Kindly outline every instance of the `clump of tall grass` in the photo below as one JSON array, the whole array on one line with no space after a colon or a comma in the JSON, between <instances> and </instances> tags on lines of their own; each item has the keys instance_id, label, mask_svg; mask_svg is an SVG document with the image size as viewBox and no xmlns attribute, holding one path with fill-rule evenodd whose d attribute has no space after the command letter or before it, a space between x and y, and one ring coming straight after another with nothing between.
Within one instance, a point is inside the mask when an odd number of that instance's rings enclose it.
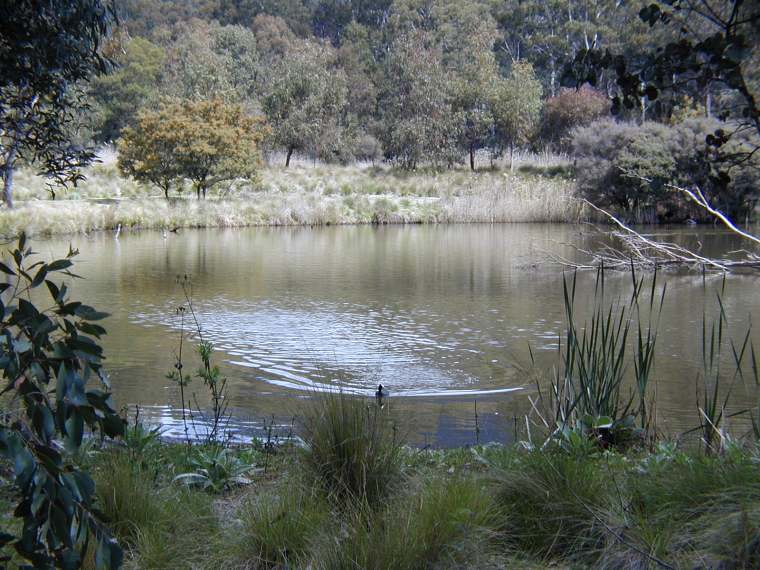
<instances>
[{"instance_id":1,"label":"clump of tall grass","mask_svg":"<svg viewBox=\"0 0 760 570\"><path fill-rule=\"evenodd\" d=\"M328 541L316 550L315 567L333 570L362 568L370 570L399 569L481 567L481 561L487 558L494 550L495 529L501 518L489 492L480 481L471 479L434 477L427 480L419 492L399 496L387 509L377 514L360 514L351 526L352 534L335 544Z\"/></svg>"},{"instance_id":2,"label":"clump of tall grass","mask_svg":"<svg viewBox=\"0 0 760 570\"><path fill-rule=\"evenodd\" d=\"M451 222L485 222L492 223L515 222L547 222L576 223L591 217L584 205L578 198L572 182L558 179L539 178L497 173L479 176L475 183L463 188L453 189L441 197L442 221Z\"/></svg>"},{"instance_id":3,"label":"clump of tall grass","mask_svg":"<svg viewBox=\"0 0 760 570\"><path fill-rule=\"evenodd\" d=\"M138 568L165 568L186 566L175 563L178 558L188 562L187 567L192 566L191 561L205 559L218 535L219 525L212 508L212 500L209 495L190 491L179 486L157 486L155 473L144 469L126 453L108 453L95 471L96 488L99 508L106 518L114 534L126 548L130 558Z\"/></svg>"},{"instance_id":4,"label":"clump of tall grass","mask_svg":"<svg viewBox=\"0 0 760 570\"><path fill-rule=\"evenodd\" d=\"M630 473L626 485L628 492L627 506L630 514L646 532L651 544L657 545L659 555L682 561L684 566L747 568L755 568L760 557L760 473L751 455L741 450L730 457L708 456L695 453L679 453L665 461L647 462L644 466Z\"/></svg>"},{"instance_id":5,"label":"clump of tall grass","mask_svg":"<svg viewBox=\"0 0 760 570\"><path fill-rule=\"evenodd\" d=\"M246 567L262 568L289 567L302 567L310 550L314 545L315 537L333 527L330 511L323 498L311 488L298 481L287 481L282 482L261 494L253 494L236 513L241 525L235 534L232 550L233 563Z\"/></svg>"},{"instance_id":6,"label":"clump of tall grass","mask_svg":"<svg viewBox=\"0 0 760 570\"><path fill-rule=\"evenodd\" d=\"M329 495L347 503L374 506L385 497L400 480L401 472L403 441L387 409L372 402L340 392L325 392L314 395L311 405L306 408L302 416L302 436L307 446L304 461L315 480Z\"/></svg>"},{"instance_id":7,"label":"clump of tall grass","mask_svg":"<svg viewBox=\"0 0 760 570\"><path fill-rule=\"evenodd\" d=\"M612 484L610 472L603 460L591 456L577 457L558 450L545 450L526 453L517 465L496 474L496 499L506 517L503 539L511 549L529 553L542 559L585 557L605 544L609 530L605 512L611 507L609 491Z\"/></svg>"}]
</instances>

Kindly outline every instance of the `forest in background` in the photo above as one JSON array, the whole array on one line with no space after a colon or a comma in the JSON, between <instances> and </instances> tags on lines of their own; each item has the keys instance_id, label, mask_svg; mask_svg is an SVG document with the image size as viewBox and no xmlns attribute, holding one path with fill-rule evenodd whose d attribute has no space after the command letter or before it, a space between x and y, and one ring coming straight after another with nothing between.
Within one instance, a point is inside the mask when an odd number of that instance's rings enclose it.
<instances>
[{"instance_id":1,"label":"forest in background","mask_svg":"<svg viewBox=\"0 0 760 570\"><path fill-rule=\"evenodd\" d=\"M88 88L90 129L84 136L102 144L117 141L127 127L135 126L142 109L152 111L169 101L208 102L241 107L246 115L262 117L256 145L288 166L294 153L331 164L382 160L408 170L427 165L442 169L464 164L475 170L478 157L491 165L505 156L510 167L515 148L563 153L580 163L578 188L583 196L641 221L678 220L697 215L662 190L665 183L685 183L683 172L702 171L695 183L732 216L750 218L757 202L758 161L745 160L730 183L716 183L723 159L756 147L756 133L740 133L719 157L705 145L705 137L742 114L737 93L714 83L685 80L672 91L647 94L612 110L618 125L597 124L578 130L596 121L609 120L613 97L619 88L617 69L599 67L580 90L571 65L581 51L607 48L633 68L667 42L677 42L683 31L676 26L649 26L639 15L646 2L601 0L515 0L237 1L129 0L121 5L120 25L107 50L118 66L111 74L96 77ZM745 78L754 91L758 83L758 47L742 61ZM688 18L692 36L711 34L711 22L695 16ZM633 180L623 170L656 183ZM165 116L152 126L167 124Z\"/></svg>"},{"instance_id":2,"label":"forest in background","mask_svg":"<svg viewBox=\"0 0 760 570\"><path fill-rule=\"evenodd\" d=\"M31 145L17 146L31 126L24 118L35 102L22 92L10 99L9 128L2 134L6 166L40 164L54 200L60 182L78 182L77 167L91 162L94 146L116 146L120 175L169 197L187 190L201 198L212 192L227 197L238 180L252 190L260 188L262 164L289 166L294 156L329 165L373 164L402 171L437 172L459 168L515 170L515 153L535 152L560 157L561 166L530 173L571 180L579 196L636 223L709 219L671 186L697 187L715 207L738 221L755 219L760 183L760 122L755 95L760 84L757 9L743 2L677 2L669 13L642 1L581 0L442 0L310 1L129 0L118 4L118 20L98 48L108 66L68 88L58 146L64 153L43 161ZM4 176L5 203L12 208L13 177ZM45 113L36 113L39 128L45 129Z\"/></svg>"}]
</instances>

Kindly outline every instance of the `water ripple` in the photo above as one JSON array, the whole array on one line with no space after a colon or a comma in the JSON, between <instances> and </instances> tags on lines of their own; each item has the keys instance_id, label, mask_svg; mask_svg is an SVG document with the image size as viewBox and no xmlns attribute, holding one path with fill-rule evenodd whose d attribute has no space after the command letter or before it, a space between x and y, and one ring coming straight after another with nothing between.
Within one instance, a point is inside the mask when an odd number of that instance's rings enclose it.
<instances>
[{"instance_id":1,"label":"water ripple","mask_svg":"<svg viewBox=\"0 0 760 570\"><path fill-rule=\"evenodd\" d=\"M334 305L310 302L291 307L264 301L251 303L218 298L207 302L196 310L205 338L227 354L230 364L250 369L256 379L284 388L298 390L315 390L336 389L364 394L379 383L396 396L457 396L487 394L511 391L516 388L481 386L479 380L457 366L462 358L477 358L481 352L471 347L478 342L472 329L458 324L442 335L436 335L424 320L382 309L369 309L348 304ZM130 320L143 326L160 325L178 330L181 322L169 306L142 306L141 311L130 313Z\"/></svg>"}]
</instances>

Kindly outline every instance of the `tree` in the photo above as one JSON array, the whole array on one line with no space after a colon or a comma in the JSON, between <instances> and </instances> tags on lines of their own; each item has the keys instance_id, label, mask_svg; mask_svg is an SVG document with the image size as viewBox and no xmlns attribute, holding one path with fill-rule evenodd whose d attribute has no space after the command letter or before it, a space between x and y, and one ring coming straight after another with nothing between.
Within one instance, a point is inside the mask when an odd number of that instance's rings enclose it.
<instances>
[{"instance_id":1,"label":"tree","mask_svg":"<svg viewBox=\"0 0 760 570\"><path fill-rule=\"evenodd\" d=\"M284 57L297 43L297 38L284 19L274 16L259 14L254 20L252 24L252 29L256 38L259 52L267 64Z\"/></svg>"},{"instance_id":2,"label":"tree","mask_svg":"<svg viewBox=\"0 0 760 570\"><path fill-rule=\"evenodd\" d=\"M165 51L160 47L143 38L137 37L125 43L122 53L114 59L118 65L110 74L94 78L91 82L89 91L94 103L95 127L95 139L102 142L113 141L119 137L123 128L134 120L136 112L149 101L157 98L157 87L160 80L165 59Z\"/></svg>"},{"instance_id":3,"label":"tree","mask_svg":"<svg viewBox=\"0 0 760 570\"><path fill-rule=\"evenodd\" d=\"M550 96L557 95L563 64L574 57L582 49L602 46L628 53L635 53L649 38L628 3L614 0L508 0L493 4L493 12L501 31L501 38L498 44L498 54L504 68L509 68L513 61L527 61L533 64L536 73Z\"/></svg>"},{"instance_id":4,"label":"tree","mask_svg":"<svg viewBox=\"0 0 760 570\"><path fill-rule=\"evenodd\" d=\"M61 183L76 182L80 179L79 168L93 159L93 153L72 143L69 134L76 119L71 107L81 101L73 86L107 70L110 64L101 53L102 40L109 32L114 21L113 8L110 2L95 0L53 0L42 3L25 0L1 0L0 5L0 80L0 169L2 173L4 200L9 209L13 207L13 173L19 161L36 164L42 173Z\"/></svg>"},{"instance_id":5,"label":"tree","mask_svg":"<svg viewBox=\"0 0 760 570\"><path fill-rule=\"evenodd\" d=\"M587 125L609 114L610 106L610 100L606 95L588 86L577 89L562 88L556 96L548 98L544 104L539 130L539 137L542 143L556 150L568 151L570 145L569 134L575 128Z\"/></svg>"},{"instance_id":6,"label":"tree","mask_svg":"<svg viewBox=\"0 0 760 570\"><path fill-rule=\"evenodd\" d=\"M494 119L491 94L497 83L501 80L493 50L497 37L496 24L485 6L479 3L445 3L433 12L437 25L436 34L442 49L443 62L451 76L448 86L452 99L452 109L459 123L460 143L463 151L468 153L471 171L475 169L474 151L487 145L489 136L493 131Z\"/></svg>"},{"instance_id":7,"label":"tree","mask_svg":"<svg viewBox=\"0 0 760 570\"><path fill-rule=\"evenodd\" d=\"M283 56L274 60L264 80L262 106L273 132L272 144L286 150L285 167L289 166L292 155L295 151L307 151L320 155L321 142L327 139L323 136L329 128L331 139L344 137L350 124L347 112L347 85L345 73L333 67L334 51L327 46L313 42L297 41Z\"/></svg>"},{"instance_id":8,"label":"tree","mask_svg":"<svg viewBox=\"0 0 760 570\"><path fill-rule=\"evenodd\" d=\"M145 110L138 114L137 125L126 129L119 143L119 167L122 172L140 181L153 183L163 190L167 198L171 187L182 179L190 180L194 185L198 198L205 197L208 190L219 183L240 178L255 178L260 164L260 146L266 132L261 119L247 116L240 106L226 104L219 100L205 101L166 101L157 111Z\"/></svg>"},{"instance_id":9,"label":"tree","mask_svg":"<svg viewBox=\"0 0 760 570\"><path fill-rule=\"evenodd\" d=\"M563 74L563 81L572 87L587 82L595 86L599 70L612 70L617 77L612 112L618 113L625 109L633 109L669 94L677 95L712 88L732 92L736 98L720 114L725 118L732 117L741 119L742 123L760 135L760 108L758 104L758 85L749 80L758 62L758 52L755 45L759 37L760 7L757 3L738 0L669 0L665 2L654 2L639 11L639 18L655 30L660 26L669 32L663 42L636 58L592 45L579 51L573 60L566 65Z\"/></svg>"},{"instance_id":10,"label":"tree","mask_svg":"<svg viewBox=\"0 0 760 570\"><path fill-rule=\"evenodd\" d=\"M668 40L636 59L594 47L580 51L564 70L564 81L573 86L588 80L593 85L600 69L613 71L617 77L612 104L612 113L641 108L643 114L649 102L659 102L668 97L676 100L679 96L707 93L707 113L713 114L710 96L714 91L722 92L723 105L716 110L718 118L726 121L704 137L702 155L715 157L710 163L710 175L705 179L702 168L685 170L690 180L679 182L683 187L691 186L725 201L731 200L735 184L733 179L749 168L756 168L754 158L760 148L760 88L753 73L759 62L756 44L760 36L760 4L739 0L669 0L665 2L654 2L641 9L638 16L651 27L669 32ZM746 208L746 204L731 204L732 211L740 213Z\"/></svg>"},{"instance_id":11,"label":"tree","mask_svg":"<svg viewBox=\"0 0 760 570\"><path fill-rule=\"evenodd\" d=\"M405 168L414 168L425 159L434 163L452 164L458 160L458 130L459 122L453 110L450 94L448 89L449 75L442 65L442 54L429 32L418 31L406 33L394 41L383 65L379 102L380 118L380 137L387 157L398 162Z\"/></svg>"},{"instance_id":12,"label":"tree","mask_svg":"<svg viewBox=\"0 0 760 570\"><path fill-rule=\"evenodd\" d=\"M179 99L209 99L218 98L230 103L246 104L249 108L256 95L256 83L259 66L259 59L255 35L251 30L238 26L221 26L215 23L210 24L199 20L193 20L180 27L177 40L169 46L161 92Z\"/></svg>"},{"instance_id":13,"label":"tree","mask_svg":"<svg viewBox=\"0 0 760 570\"><path fill-rule=\"evenodd\" d=\"M507 147L510 151L510 170L513 166L513 152L516 147L527 144L536 130L540 117L542 105L542 88L540 83L535 77L532 66L528 63L514 63L509 78L497 84L492 94L492 104L495 126L493 147L495 154L499 154Z\"/></svg>"}]
</instances>

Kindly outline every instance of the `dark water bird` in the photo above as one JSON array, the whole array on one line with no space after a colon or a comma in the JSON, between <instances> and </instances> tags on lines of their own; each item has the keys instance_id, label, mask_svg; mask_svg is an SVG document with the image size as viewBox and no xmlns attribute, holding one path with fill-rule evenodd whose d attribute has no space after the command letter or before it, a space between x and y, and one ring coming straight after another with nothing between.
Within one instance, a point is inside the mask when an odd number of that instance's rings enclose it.
<instances>
[{"instance_id":1,"label":"dark water bird","mask_svg":"<svg viewBox=\"0 0 760 570\"><path fill-rule=\"evenodd\" d=\"M176 234L180 228L178 225L177 227L175 227L170 230L169 231Z\"/></svg>"},{"instance_id":2,"label":"dark water bird","mask_svg":"<svg viewBox=\"0 0 760 570\"><path fill-rule=\"evenodd\" d=\"M377 404L381 407L383 406L383 398L387 396L388 392L384 390L383 384L379 384L378 387L377 391L375 392L375 396Z\"/></svg>"}]
</instances>

